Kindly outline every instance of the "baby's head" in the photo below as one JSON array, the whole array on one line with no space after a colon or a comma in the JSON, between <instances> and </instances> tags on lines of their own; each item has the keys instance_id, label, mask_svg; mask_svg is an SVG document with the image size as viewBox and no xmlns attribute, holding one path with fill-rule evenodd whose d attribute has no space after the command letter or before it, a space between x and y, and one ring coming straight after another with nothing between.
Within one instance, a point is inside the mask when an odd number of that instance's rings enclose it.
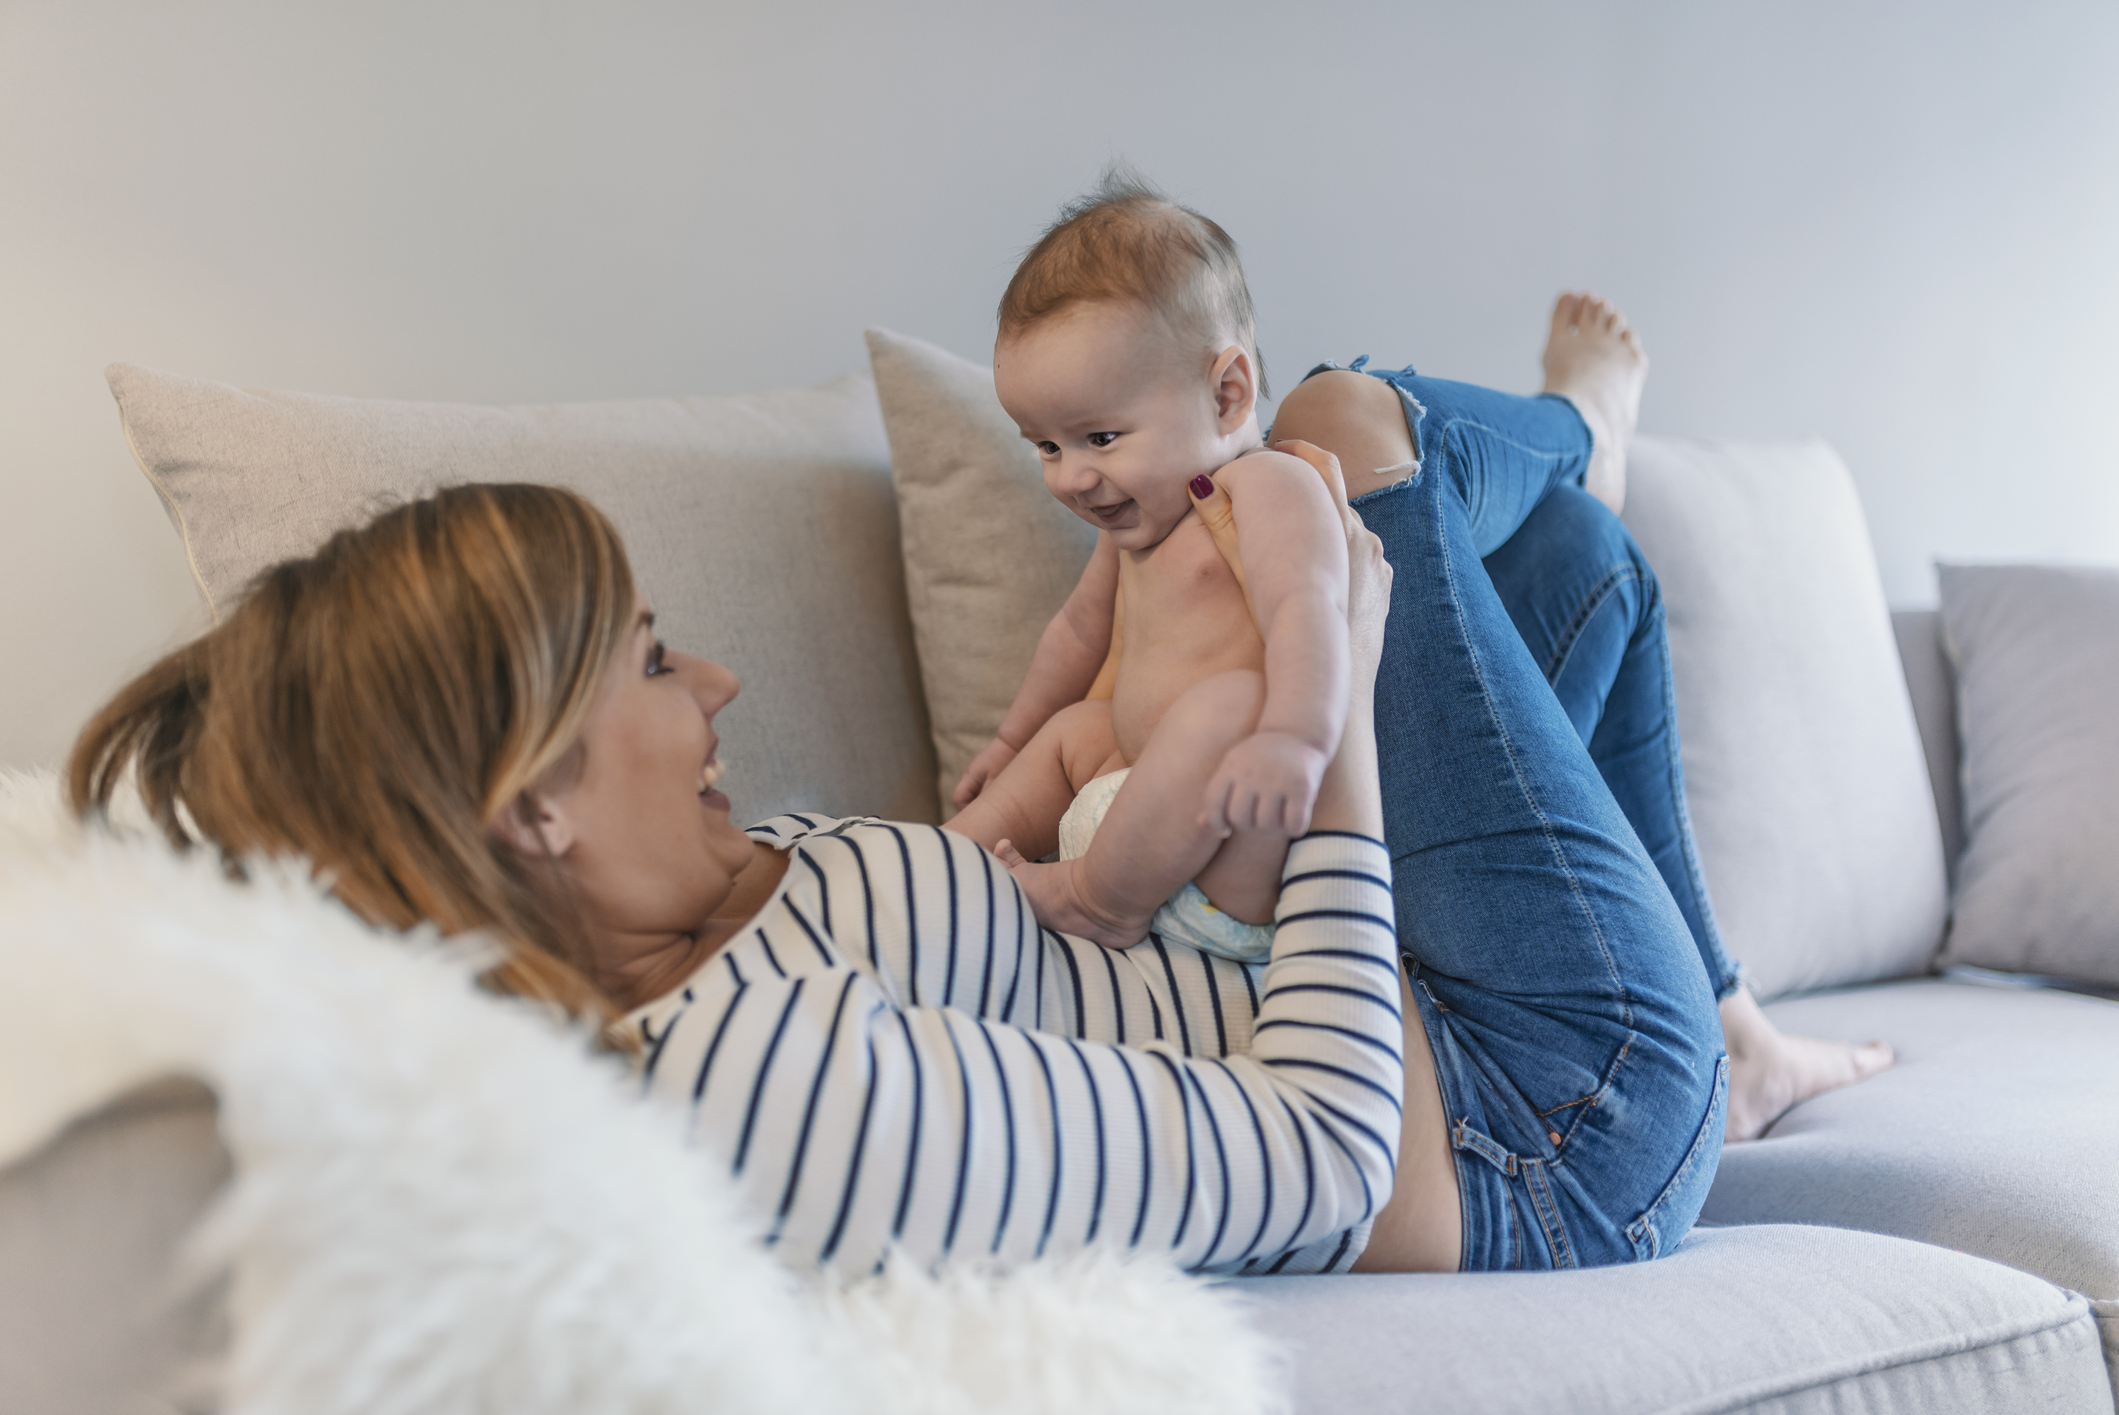
<instances>
[{"instance_id":1,"label":"baby's head","mask_svg":"<svg viewBox=\"0 0 2119 1415\"><path fill-rule=\"evenodd\" d=\"M1217 223L1167 200L1133 176L1110 171L1091 195L1071 203L1020 264L1001 301L994 368L1000 401L1041 455L1048 490L1086 521L1108 532L1122 549L1145 549L1167 536L1192 506L1185 484L1260 443L1255 404L1264 391L1264 371L1256 352L1253 308L1235 245Z\"/></svg>"}]
</instances>

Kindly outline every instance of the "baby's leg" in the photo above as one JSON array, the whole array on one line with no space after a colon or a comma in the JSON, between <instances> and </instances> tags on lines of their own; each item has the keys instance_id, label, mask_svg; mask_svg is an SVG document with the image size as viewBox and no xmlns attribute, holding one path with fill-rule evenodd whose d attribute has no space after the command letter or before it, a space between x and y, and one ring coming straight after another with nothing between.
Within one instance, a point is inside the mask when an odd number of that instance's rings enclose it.
<instances>
[{"instance_id":1,"label":"baby's leg","mask_svg":"<svg viewBox=\"0 0 2119 1415\"><path fill-rule=\"evenodd\" d=\"M1245 924L1272 923L1290 838L1275 831L1242 830L1223 841L1210 862L1192 878L1214 907Z\"/></svg>"},{"instance_id":2,"label":"baby's leg","mask_svg":"<svg viewBox=\"0 0 2119 1415\"><path fill-rule=\"evenodd\" d=\"M1047 926L1120 949L1143 938L1156 911L1180 886L1198 876L1222 853L1232 853L1229 867L1215 872L1219 895L1203 880L1201 887L1217 905L1243 919L1248 912L1269 918L1287 843L1281 836L1264 836L1262 846L1241 836L1228 842L1202 823L1205 788L1228 749L1252 733L1263 699L1263 678L1256 672L1239 670L1204 680L1179 696L1162 717L1082 858L1046 865L1028 862L1009 852L1000 852ZM1235 877L1242 868L1261 871L1269 882L1263 895L1254 881Z\"/></svg>"},{"instance_id":3,"label":"baby's leg","mask_svg":"<svg viewBox=\"0 0 2119 1415\"><path fill-rule=\"evenodd\" d=\"M947 827L996 852L1003 842L1012 842L1015 850L1035 860L1056 850L1059 823L1079 789L1096 776L1122 765L1111 726L1109 700L1097 699L1072 705L1055 714L999 775L968 806L947 822Z\"/></svg>"}]
</instances>

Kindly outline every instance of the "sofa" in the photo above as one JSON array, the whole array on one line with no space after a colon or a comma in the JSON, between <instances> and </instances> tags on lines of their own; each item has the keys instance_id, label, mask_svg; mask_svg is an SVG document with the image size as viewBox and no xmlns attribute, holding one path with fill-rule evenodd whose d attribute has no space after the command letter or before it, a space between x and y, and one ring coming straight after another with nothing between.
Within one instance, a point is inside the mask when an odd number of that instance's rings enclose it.
<instances>
[{"instance_id":1,"label":"sofa","mask_svg":"<svg viewBox=\"0 0 2119 1415\"><path fill-rule=\"evenodd\" d=\"M1725 932L1776 1022L1790 1032L1893 1043L1899 1063L1883 1076L1795 1107L1758 1140L1726 1147L1699 1228L1653 1263L1585 1272L1271 1278L1242 1281L1257 1327L1288 1344L1295 1406L1302 1411L2113 1411L2119 1380L2119 1006L2109 988L2026 969L1981 969L1951 941L1953 879L1988 817L1968 831L1952 643L1937 612L1887 610L1849 473L1823 444L1694 444L1643 437L1633 455L1627 519L1664 584L1695 825ZM118 364L110 372L126 438L167 505L211 610L252 573L392 497L446 480L547 479L579 486L616 518L671 638L735 666L748 686L724 722L738 808L759 817L788 806L937 820L956 772L997 721L1037 632L1087 549L1078 529L1046 501L980 366L913 339L872 331L872 369L807 391L516 409L403 404L252 391ZM180 1239L229 1179L211 1091L175 1077L121 1098L0 1171L0 1413L156 1407L171 1372L226 1338L217 1292L172 1293L164 1277Z\"/></svg>"}]
</instances>

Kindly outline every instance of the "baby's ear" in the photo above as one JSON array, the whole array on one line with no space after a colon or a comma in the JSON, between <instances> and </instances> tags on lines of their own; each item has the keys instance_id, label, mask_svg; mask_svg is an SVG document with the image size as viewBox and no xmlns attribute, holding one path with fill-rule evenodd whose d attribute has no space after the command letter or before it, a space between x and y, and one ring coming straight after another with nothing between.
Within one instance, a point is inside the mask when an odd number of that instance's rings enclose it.
<instances>
[{"instance_id":1,"label":"baby's ear","mask_svg":"<svg viewBox=\"0 0 2119 1415\"><path fill-rule=\"evenodd\" d=\"M1232 344L1218 354L1211 367L1210 377L1216 409L1218 430L1225 435L1235 432L1243 426L1254 410L1258 395L1256 373L1251 356L1239 345Z\"/></svg>"}]
</instances>

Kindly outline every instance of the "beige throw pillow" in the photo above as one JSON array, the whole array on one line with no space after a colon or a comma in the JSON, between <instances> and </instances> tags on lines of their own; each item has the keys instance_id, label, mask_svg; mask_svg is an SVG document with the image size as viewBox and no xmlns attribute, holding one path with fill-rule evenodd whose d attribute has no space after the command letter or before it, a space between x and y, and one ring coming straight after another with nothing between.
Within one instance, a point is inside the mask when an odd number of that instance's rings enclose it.
<instances>
[{"instance_id":1,"label":"beige throw pillow","mask_svg":"<svg viewBox=\"0 0 2119 1415\"><path fill-rule=\"evenodd\" d=\"M522 480L571 486L603 509L623 534L638 581L657 606L659 629L671 644L722 661L744 679L743 695L717 719L730 769L726 787L741 818L758 819L789 809L934 820L934 769L906 611L886 446L870 379L851 374L815 388L730 397L499 407L386 401L258 391L118 363L107 371L134 454L168 507L210 608L223 615L259 569L309 552L335 531L442 484Z\"/></svg>"},{"instance_id":2,"label":"beige throw pillow","mask_svg":"<svg viewBox=\"0 0 2119 1415\"><path fill-rule=\"evenodd\" d=\"M866 332L875 384L888 434L899 508L907 593L931 723L943 814L954 813L949 797L971 758L992 739L1026 672L1039 636L1077 580L1094 544L1096 531L1058 504L1045 489L1038 458L996 399L991 370L916 339L874 328Z\"/></svg>"}]
</instances>

